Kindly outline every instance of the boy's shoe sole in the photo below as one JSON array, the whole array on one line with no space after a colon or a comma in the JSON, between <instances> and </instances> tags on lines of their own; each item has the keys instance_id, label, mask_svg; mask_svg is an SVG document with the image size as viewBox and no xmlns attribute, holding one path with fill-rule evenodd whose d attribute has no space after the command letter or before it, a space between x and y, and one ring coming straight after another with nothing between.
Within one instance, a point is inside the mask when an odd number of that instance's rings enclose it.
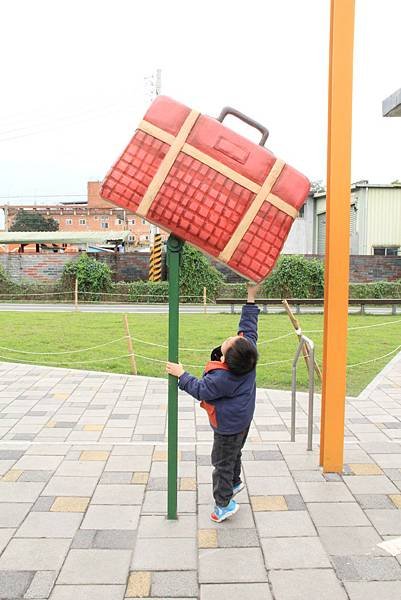
<instances>
[{"instance_id":1,"label":"boy's shoe sole","mask_svg":"<svg viewBox=\"0 0 401 600\"><path fill-rule=\"evenodd\" d=\"M219 523L229 518L235 514L239 509L239 504L236 504L235 509L229 512L228 512L220 517L220 518L214 513L215 512L211 513L210 517L212 521Z\"/></svg>"},{"instance_id":2,"label":"boy's shoe sole","mask_svg":"<svg viewBox=\"0 0 401 600\"><path fill-rule=\"evenodd\" d=\"M233 488L233 497L243 490L245 487L245 485L242 481L239 485Z\"/></svg>"}]
</instances>

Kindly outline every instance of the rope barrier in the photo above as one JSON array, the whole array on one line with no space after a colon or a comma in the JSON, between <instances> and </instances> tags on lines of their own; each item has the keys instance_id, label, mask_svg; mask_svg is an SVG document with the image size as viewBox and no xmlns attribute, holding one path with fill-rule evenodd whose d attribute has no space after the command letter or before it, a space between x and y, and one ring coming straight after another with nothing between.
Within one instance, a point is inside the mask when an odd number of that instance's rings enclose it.
<instances>
[{"instance_id":1,"label":"rope barrier","mask_svg":"<svg viewBox=\"0 0 401 600\"><path fill-rule=\"evenodd\" d=\"M398 347L386 354L369 360L349 365L347 365L347 368L351 368L367 364L386 358L391 355L395 353L399 350L401 349L401 345L398 346Z\"/></svg>"},{"instance_id":2,"label":"rope barrier","mask_svg":"<svg viewBox=\"0 0 401 600\"><path fill-rule=\"evenodd\" d=\"M0 346L0 350L3 350L11 352L18 353L33 355L60 355L78 353L96 349L102 347L127 339L128 336L123 336L123 337L113 340L91 347L81 349L65 351L57 352L34 352L28 351L9 348Z\"/></svg>"},{"instance_id":3,"label":"rope barrier","mask_svg":"<svg viewBox=\"0 0 401 600\"><path fill-rule=\"evenodd\" d=\"M368 325L360 326L356 326L347 328L348 330L349 331L372 328L401 323L401 319L397 320L383 323L379 323ZM305 330L304 333L322 333L325 331L322 329L318 330Z\"/></svg>"}]
</instances>

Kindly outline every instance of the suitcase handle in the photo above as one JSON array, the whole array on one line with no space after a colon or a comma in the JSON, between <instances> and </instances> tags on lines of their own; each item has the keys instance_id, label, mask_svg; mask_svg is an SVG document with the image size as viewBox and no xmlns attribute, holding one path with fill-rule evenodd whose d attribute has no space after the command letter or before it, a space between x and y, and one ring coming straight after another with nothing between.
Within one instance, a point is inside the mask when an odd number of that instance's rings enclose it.
<instances>
[{"instance_id":1,"label":"suitcase handle","mask_svg":"<svg viewBox=\"0 0 401 600\"><path fill-rule=\"evenodd\" d=\"M236 117L252 127L256 128L263 135L258 145L264 146L268 138L269 134L268 129L258 122L242 113L236 109L229 106L225 106L222 110L217 120L222 123L225 117L230 114Z\"/></svg>"}]
</instances>

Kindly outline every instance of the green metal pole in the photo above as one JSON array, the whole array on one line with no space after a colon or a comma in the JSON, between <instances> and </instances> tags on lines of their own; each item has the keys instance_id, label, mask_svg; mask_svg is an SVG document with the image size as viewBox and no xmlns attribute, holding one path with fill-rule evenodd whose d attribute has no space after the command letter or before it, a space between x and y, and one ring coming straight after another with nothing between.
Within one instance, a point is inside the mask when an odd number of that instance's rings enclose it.
<instances>
[{"instance_id":1,"label":"green metal pole","mask_svg":"<svg viewBox=\"0 0 401 600\"><path fill-rule=\"evenodd\" d=\"M184 242L171 234L167 243L167 259L169 290L169 328L168 351L168 360L171 362L178 362L179 318L179 273L180 259ZM167 515L167 519L177 519L177 466L178 444L178 384L176 376L168 375L168 482Z\"/></svg>"}]
</instances>

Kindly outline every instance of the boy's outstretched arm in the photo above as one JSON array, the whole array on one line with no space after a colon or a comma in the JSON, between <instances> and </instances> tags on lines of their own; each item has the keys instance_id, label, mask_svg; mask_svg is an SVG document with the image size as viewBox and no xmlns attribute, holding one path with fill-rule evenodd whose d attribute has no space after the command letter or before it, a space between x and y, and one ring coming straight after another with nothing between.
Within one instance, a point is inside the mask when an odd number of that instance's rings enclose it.
<instances>
[{"instance_id":1,"label":"boy's outstretched arm","mask_svg":"<svg viewBox=\"0 0 401 600\"><path fill-rule=\"evenodd\" d=\"M243 306L239 324L238 333L242 334L256 345L258 337L258 321L259 309L255 303L256 294L259 291L260 285L253 285L248 283L247 286L248 293L247 298L247 303Z\"/></svg>"},{"instance_id":2,"label":"boy's outstretched arm","mask_svg":"<svg viewBox=\"0 0 401 600\"><path fill-rule=\"evenodd\" d=\"M166 368L166 372L179 378L179 388L185 391L198 400L210 401L220 398L223 394L223 390L221 390L219 379L214 376L213 373L208 373L199 379L184 370L183 365L176 363L167 362Z\"/></svg>"}]
</instances>

